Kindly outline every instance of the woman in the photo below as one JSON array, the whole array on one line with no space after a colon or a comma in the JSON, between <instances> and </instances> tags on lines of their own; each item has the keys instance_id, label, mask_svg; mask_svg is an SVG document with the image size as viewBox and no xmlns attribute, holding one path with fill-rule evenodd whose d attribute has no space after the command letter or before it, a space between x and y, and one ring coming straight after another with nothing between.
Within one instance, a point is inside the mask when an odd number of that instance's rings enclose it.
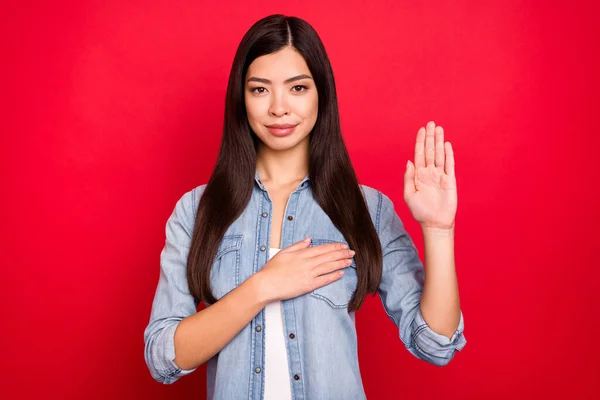
<instances>
[{"instance_id":1,"label":"woman","mask_svg":"<svg viewBox=\"0 0 600 400\"><path fill-rule=\"evenodd\" d=\"M166 225L166 244L161 254L161 272L148 326L145 331L145 360L154 379L170 384L207 361L207 394L209 399L365 399L359 368L354 314L368 293L379 293L386 312L399 329L399 337L415 357L443 366L465 345L453 254L453 230L457 201L452 148L432 122L417 132L415 164L407 163L404 191L406 203L424 231L427 280L415 247L388 197L374 188L359 184L341 135L333 71L322 43L312 26L298 18L273 15L256 22L244 36L235 56L227 88L224 131L217 163L208 182L182 195ZM208 307L197 313L199 302L204 301Z\"/></svg>"}]
</instances>

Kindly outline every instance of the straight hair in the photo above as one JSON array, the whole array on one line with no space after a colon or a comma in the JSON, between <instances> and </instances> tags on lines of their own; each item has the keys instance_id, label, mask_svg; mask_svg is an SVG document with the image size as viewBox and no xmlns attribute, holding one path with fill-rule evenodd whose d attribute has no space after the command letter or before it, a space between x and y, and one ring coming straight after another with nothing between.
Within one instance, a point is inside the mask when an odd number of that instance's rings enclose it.
<instances>
[{"instance_id":1,"label":"straight hair","mask_svg":"<svg viewBox=\"0 0 600 400\"><path fill-rule=\"evenodd\" d=\"M244 100L245 78L249 65L258 57L276 52L290 46L303 56L312 75L318 92L318 116L314 127L309 136L309 170L310 186L315 200L346 240L350 248L356 250L357 287L348 306L349 312L359 309L368 293L376 293L382 274L382 249L341 133L337 97L333 71L322 41L312 26L303 19L276 14L264 18L256 22L243 37L236 52L228 80L222 140L216 164L199 202L187 263L187 278L190 291L196 300L211 304L216 302L210 288L210 271L219 246L227 229L241 214L250 200L254 184L257 148L259 139L249 126Z\"/></svg>"}]
</instances>

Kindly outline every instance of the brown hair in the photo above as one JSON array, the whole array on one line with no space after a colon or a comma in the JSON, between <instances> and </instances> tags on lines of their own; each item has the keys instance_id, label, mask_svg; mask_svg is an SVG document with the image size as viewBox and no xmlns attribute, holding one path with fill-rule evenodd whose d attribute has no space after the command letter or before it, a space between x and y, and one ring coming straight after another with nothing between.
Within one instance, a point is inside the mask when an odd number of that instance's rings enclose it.
<instances>
[{"instance_id":1,"label":"brown hair","mask_svg":"<svg viewBox=\"0 0 600 400\"><path fill-rule=\"evenodd\" d=\"M318 93L318 116L314 127L310 134L309 176L311 180L311 190L316 201L343 235L351 249L356 250L357 288L348 306L350 312L359 309L368 293L376 293L382 275L382 249L341 133L336 90L332 68L323 44L315 30L303 19L276 14L266 17L255 23L243 37L235 55L227 87L223 136L216 164L199 202L187 265L187 278L190 291L196 300L211 303L217 302L210 289L210 270L223 236L229 227L241 214L250 200L254 183L258 137L249 126L244 101L244 80L249 65L258 57L275 52L290 45L303 56L313 76Z\"/></svg>"}]
</instances>

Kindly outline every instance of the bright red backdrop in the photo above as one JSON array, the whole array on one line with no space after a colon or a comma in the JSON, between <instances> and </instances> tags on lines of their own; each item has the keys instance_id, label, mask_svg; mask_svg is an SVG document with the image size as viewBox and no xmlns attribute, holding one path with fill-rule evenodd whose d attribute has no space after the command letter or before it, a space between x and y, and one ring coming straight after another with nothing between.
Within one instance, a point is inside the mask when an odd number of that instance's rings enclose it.
<instances>
[{"instance_id":1,"label":"bright red backdrop","mask_svg":"<svg viewBox=\"0 0 600 400\"><path fill-rule=\"evenodd\" d=\"M361 182L388 193L422 253L422 237L402 199L402 176L418 128L431 119L443 127L456 152L459 200L456 230L456 259L468 344L445 369L414 359L402 346L377 297L369 299L357 316L361 368L368 399L423 398L593 398L599 395L599 258L596 252L599 235L598 154L600 146L597 118L600 61L597 1L572 1L553 4L509 1L487 6L475 1L396 2L244 1L234 6L227 2L92 1L4 3L0 27L3 41L1 142L2 186L1 204L3 272L0 281L2 328L1 398L203 398L206 367L168 387L152 381L143 360L143 336L158 278L165 223L177 199L187 190L206 182L215 162L221 134L226 83L234 53L244 32L259 18L276 12L303 17L315 27L325 44L335 72L344 135Z\"/></svg>"}]
</instances>

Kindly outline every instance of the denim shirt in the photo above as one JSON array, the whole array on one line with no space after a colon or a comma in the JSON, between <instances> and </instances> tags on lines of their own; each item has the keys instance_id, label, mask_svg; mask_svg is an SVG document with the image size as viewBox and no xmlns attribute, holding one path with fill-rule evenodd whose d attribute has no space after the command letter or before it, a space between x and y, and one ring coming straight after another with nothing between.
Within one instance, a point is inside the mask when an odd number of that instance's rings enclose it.
<instances>
[{"instance_id":1,"label":"denim shirt","mask_svg":"<svg viewBox=\"0 0 600 400\"><path fill-rule=\"evenodd\" d=\"M342 278L298 297L281 301L290 378L293 399L366 399L359 369L354 312L348 312L347 307L357 283L356 265L354 259L352 265L344 269ZM420 299L424 278L424 270L413 242L407 233L388 196L371 187L360 185L383 249L383 271L378 293L389 319L396 325L400 339L409 352L420 359L438 366L446 365L466 343L463 333L464 323L461 311L459 326L450 338L435 332L425 323L420 311ZM186 265L198 204L206 185L201 185L186 193L180 198L166 224L166 243L160 255L160 275L153 302L150 319L144 333L146 363L153 379L169 385L195 370L184 370L175 365L174 334L178 323L184 318L197 312L198 304L190 294L186 276ZM210 275L211 288L216 299L220 299L262 268L268 260L273 204L265 187L255 172L255 183L248 206L225 233L214 260ZM265 317L263 309L218 353L207 361L207 399L262 399L264 391L265 342L264 334ZM286 205L281 234L281 249L310 236L314 245L337 242L348 243L314 199L308 175L291 194Z\"/></svg>"}]
</instances>

